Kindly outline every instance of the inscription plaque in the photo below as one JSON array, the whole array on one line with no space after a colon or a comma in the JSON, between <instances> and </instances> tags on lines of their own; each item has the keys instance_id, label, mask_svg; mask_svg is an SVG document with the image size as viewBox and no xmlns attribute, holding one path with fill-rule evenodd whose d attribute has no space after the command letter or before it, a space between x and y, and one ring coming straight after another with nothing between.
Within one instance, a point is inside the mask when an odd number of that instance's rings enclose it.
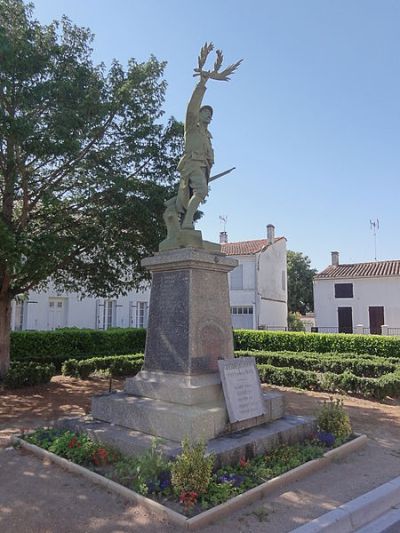
<instances>
[{"instance_id":1,"label":"inscription plaque","mask_svg":"<svg viewBox=\"0 0 400 533\"><path fill-rule=\"evenodd\" d=\"M263 415L266 411L263 398L258 372L256 366L254 357L243 357L243 358L224 360L219 360L218 365L220 373L223 390L226 402L229 419L231 423L237 422Z\"/></svg>"}]
</instances>

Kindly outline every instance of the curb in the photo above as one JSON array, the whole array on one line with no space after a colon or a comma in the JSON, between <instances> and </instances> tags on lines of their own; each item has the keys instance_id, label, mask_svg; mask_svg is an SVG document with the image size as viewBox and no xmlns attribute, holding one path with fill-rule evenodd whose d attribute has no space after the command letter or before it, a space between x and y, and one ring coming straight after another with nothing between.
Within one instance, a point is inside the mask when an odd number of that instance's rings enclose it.
<instances>
[{"instance_id":1,"label":"curb","mask_svg":"<svg viewBox=\"0 0 400 533\"><path fill-rule=\"evenodd\" d=\"M341 458L365 445L368 439L366 435L360 435L351 441L326 453L321 458L312 460L237 496L228 501L201 513L192 518L188 518L157 502L139 494L121 485L87 469L58 456L35 445L30 444L16 436L12 436L13 443L42 458L46 458L68 471L85 477L91 481L132 501L142 505L162 518L189 530L198 529L218 520L274 491L302 478L318 470L322 469L333 461Z\"/></svg>"},{"instance_id":2,"label":"curb","mask_svg":"<svg viewBox=\"0 0 400 533\"><path fill-rule=\"evenodd\" d=\"M395 506L400 504L400 476L346 503L300 527L293 530L289 533L350 533L369 524L390 510Z\"/></svg>"}]
</instances>

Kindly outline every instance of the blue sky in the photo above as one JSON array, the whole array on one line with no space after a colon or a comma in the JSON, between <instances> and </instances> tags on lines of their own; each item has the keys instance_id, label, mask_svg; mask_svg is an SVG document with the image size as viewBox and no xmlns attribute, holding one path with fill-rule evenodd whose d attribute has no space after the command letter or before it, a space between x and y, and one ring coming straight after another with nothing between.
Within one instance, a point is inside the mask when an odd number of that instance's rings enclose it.
<instances>
[{"instance_id":1,"label":"blue sky","mask_svg":"<svg viewBox=\"0 0 400 533\"><path fill-rule=\"evenodd\" d=\"M341 263L374 261L374 242L369 219L379 219L380 228L377 234L377 259L400 259L400 194L400 3L396 0L201 0L53 0L35 0L35 15L44 24L66 13L77 25L89 27L95 33L94 60L108 64L115 57L124 64L130 56L144 62L151 54L168 62L165 74L168 85L165 113L182 120L195 80L192 75L200 48L206 40L223 50L226 64L244 57L244 62L229 83L211 81L204 101L215 107L211 129L216 157L214 173L236 166L234 173L212 184L210 195L203 209L205 214L198 226L206 239L216 241L223 226L218 216L227 216L229 242L265 238L267 223L275 224L277 236L286 236L289 249L302 252L310 257L312 266L320 270L330 263L330 251L339 250Z\"/></svg>"}]
</instances>

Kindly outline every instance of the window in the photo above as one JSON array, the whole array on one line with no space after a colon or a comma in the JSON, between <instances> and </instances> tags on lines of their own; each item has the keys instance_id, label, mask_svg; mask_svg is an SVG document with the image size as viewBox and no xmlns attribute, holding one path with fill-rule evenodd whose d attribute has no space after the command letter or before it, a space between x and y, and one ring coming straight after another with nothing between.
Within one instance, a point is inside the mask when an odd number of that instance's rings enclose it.
<instances>
[{"instance_id":1,"label":"window","mask_svg":"<svg viewBox=\"0 0 400 533\"><path fill-rule=\"evenodd\" d=\"M335 298L353 298L353 284L351 283L342 283L338 284L335 284Z\"/></svg>"},{"instance_id":2,"label":"window","mask_svg":"<svg viewBox=\"0 0 400 533\"><path fill-rule=\"evenodd\" d=\"M242 290L243 288L243 265L238 265L230 274L231 289L234 290Z\"/></svg>"},{"instance_id":3,"label":"window","mask_svg":"<svg viewBox=\"0 0 400 533\"><path fill-rule=\"evenodd\" d=\"M282 270L282 291L286 291L286 274L284 270Z\"/></svg>"},{"instance_id":4,"label":"window","mask_svg":"<svg viewBox=\"0 0 400 533\"><path fill-rule=\"evenodd\" d=\"M143 328L145 327L146 315L147 302L137 302L136 307L136 327L139 328Z\"/></svg>"},{"instance_id":5,"label":"window","mask_svg":"<svg viewBox=\"0 0 400 533\"><path fill-rule=\"evenodd\" d=\"M236 315L240 315L247 314L252 315L253 313L253 306L232 306L231 309L231 314Z\"/></svg>"},{"instance_id":6,"label":"window","mask_svg":"<svg viewBox=\"0 0 400 533\"><path fill-rule=\"evenodd\" d=\"M15 310L15 331L19 331L23 330L24 325L25 317L26 306L24 301L18 300L20 301L16 301Z\"/></svg>"},{"instance_id":7,"label":"window","mask_svg":"<svg viewBox=\"0 0 400 533\"><path fill-rule=\"evenodd\" d=\"M106 326L106 329L110 328L114 326L115 318L116 301L114 300L108 300L106 303L108 304L105 306L106 314L106 318L105 322Z\"/></svg>"}]
</instances>

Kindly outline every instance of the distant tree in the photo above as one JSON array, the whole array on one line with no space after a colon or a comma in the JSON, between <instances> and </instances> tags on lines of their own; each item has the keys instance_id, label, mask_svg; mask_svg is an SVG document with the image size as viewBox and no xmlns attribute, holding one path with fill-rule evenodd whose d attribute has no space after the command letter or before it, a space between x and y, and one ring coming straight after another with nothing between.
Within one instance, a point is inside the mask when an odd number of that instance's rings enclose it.
<instances>
[{"instance_id":1,"label":"distant tree","mask_svg":"<svg viewBox=\"0 0 400 533\"><path fill-rule=\"evenodd\" d=\"M294 313L298 312L304 314L307 312L313 311L313 278L317 271L310 266L311 262L308 257L299 252L288 251L287 256L288 295L288 311Z\"/></svg>"},{"instance_id":2,"label":"distant tree","mask_svg":"<svg viewBox=\"0 0 400 533\"><path fill-rule=\"evenodd\" d=\"M142 64L131 58L125 70L115 59L108 71L103 64L94 65L91 58L93 36L89 30L75 26L65 17L45 27L33 18L33 6L20 0L0 0L0 376L4 376L9 366L11 301L16 297L32 289L44 289L50 278L57 286L89 295L112 296L138 286L145 275L140 265L141 259L152 252L164 237L163 202L169 196L178 176L175 171L178 156L182 150L182 125L172 119L165 125L160 124L166 84L162 78L165 65L153 57Z\"/></svg>"},{"instance_id":3,"label":"distant tree","mask_svg":"<svg viewBox=\"0 0 400 533\"><path fill-rule=\"evenodd\" d=\"M296 312L289 312L287 321L288 323L288 330L291 331L305 331L305 327L301 319L301 314Z\"/></svg>"}]
</instances>

